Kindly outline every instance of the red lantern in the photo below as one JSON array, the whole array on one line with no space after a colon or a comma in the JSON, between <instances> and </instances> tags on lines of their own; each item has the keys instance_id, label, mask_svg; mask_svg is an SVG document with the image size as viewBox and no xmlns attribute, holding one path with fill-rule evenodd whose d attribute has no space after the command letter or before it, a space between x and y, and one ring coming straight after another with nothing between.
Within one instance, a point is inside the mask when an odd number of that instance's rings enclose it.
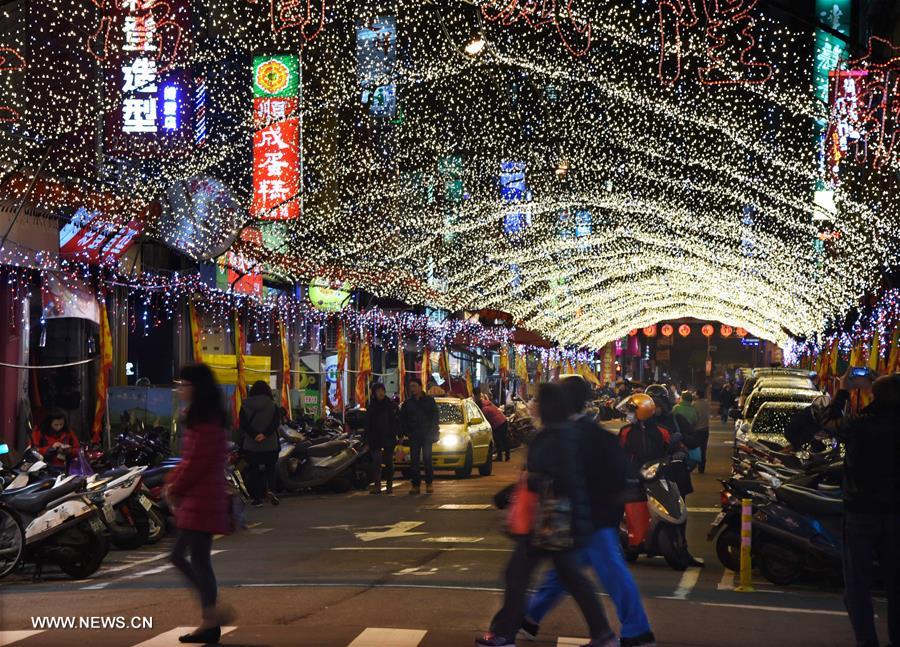
<instances>
[{"instance_id":1,"label":"red lantern","mask_svg":"<svg viewBox=\"0 0 900 647\"><path fill-rule=\"evenodd\" d=\"M674 331L673 327L669 324L664 324L661 329L662 335L666 337L670 337L673 335Z\"/></svg>"},{"instance_id":2,"label":"red lantern","mask_svg":"<svg viewBox=\"0 0 900 647\"><path fill-rule=\"evenodd\" d=\"M734 331L732 327L728 325L723 324L720 329L721 336L724 337L729 337Z\"/></svg>"},{"instance_id":3,"label":"red lantern","mask_svg":"<svg viewBox=\"0 0 900 647\"><path fill-rule=\"evenodd\" d=\"M643 328L643 332L646 337L655 337L657 334L657 325L651 325Z\"/></svg>"},{"instance_id":4,"label":"red lantern","mask_svg":"<svg viewBox=\"0 0 900 647\"><path fill-rule=\"evenodd\" d=\"M744 329L740 327L738 327L737 329L736 327L736 332L737 336L742 338L747 336L748 332Z\"/></svg>"},{"instance_id":5,"label":"red lantern","mask_svg":"<svg viewBox=\"0 0 900 647\"><path fill-rule=\"evenodd\" d=\"M687 337L691 334L691 330L690 326L686 324L682 324L679 328L679 334L683 337Z\"/></svg>"},{"instance_id":6,"label":"red lantern","mask_svg":"<svg viewBox=\"0 0 900 647\"><path fill-rule=\"evenodd\" d=\"M630 336L632 337L638 334L638 329L633 329L628 332L628 336Z\"/></svg>"},{"instance_id":7,"label":"red lantern","mask_svg":"<svg viewBox=\"0 0 900 647\"><path fill-rule=\"evenodd\" d=\"M704 336L708 338L714 334L714 327L710 324L706 324L702 327L701 331Z\"/></svg>"}]
</instances>

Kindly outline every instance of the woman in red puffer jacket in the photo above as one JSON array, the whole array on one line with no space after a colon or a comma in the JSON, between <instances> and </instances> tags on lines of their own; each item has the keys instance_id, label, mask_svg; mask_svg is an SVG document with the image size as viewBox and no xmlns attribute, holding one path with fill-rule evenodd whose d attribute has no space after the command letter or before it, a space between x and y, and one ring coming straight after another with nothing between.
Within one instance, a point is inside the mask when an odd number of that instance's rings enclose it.
<instances>
[{"instance_id":1,"label":"woman in red puffer jacket","mask_svg":"<svg viewBox=\"0 0 900 647\"><path fill-rule=\"evenodd\" d=\"M231 519L224 471L226 455L226 415L221 392L210 368L204 364L188 365L181 370L177 394L186 405L185 426L181 450L182 459L168 480L167 496L174 508L178 535L170 559L198 592L202 608L202 624L198 629L179 638L182 643L215 643L219 641L221 624L230 620L233 613L217 606L217 585L211 562L211 544L214 534L224 534L231 530Z\"/></svg>"}]
</instances>

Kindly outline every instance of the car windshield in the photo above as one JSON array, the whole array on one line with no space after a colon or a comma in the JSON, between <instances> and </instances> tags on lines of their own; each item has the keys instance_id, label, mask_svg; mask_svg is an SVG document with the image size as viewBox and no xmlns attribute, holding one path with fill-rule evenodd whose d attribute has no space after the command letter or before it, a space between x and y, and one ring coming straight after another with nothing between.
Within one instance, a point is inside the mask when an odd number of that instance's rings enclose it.
<instances>
[{"instance_id":1,"label":"car windshield","mask_svg":"<svg viewBox=\"0 0 900 647\"><path fill-rule=\"evenodd\" d=\"M439 424L461 424L464 422L461 404L449 402L438 402L439 420Z\"/></svg>"},{"instance_id":2,"label":"car windshield","mask_svg":"<svg viewBox=\"0 0 900 647\"><path fill-rule=\"evenodd\" d=\"M804 407L762 407L753 421L751 430L754 435L763 435L767 436L772 435L783 436L788 425L793 416Z\"/></svg>"},{"instance_id":3,"label":"car windshield","mask_svg":"<svg viewBox=\"0 0 900 647\"><path fill-rule=\"evenodd\" d=\"M800 403L811 402L820 394L818 392L809 390L783 390L785 391L758 392L753 395L747 404L746 419L751 420L756 416L763 404L767 402L796 402Z\"/></svg>"}]
</instances>

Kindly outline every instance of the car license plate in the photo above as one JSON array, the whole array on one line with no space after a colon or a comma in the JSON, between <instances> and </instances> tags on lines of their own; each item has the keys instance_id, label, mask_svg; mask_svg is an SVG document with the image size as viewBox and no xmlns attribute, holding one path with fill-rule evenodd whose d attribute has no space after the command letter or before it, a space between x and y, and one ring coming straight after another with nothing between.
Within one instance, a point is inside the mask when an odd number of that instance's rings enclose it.
<instances>
[{"instance_id":1,"label":"car license plate","mask_svg":"<svg viewBox=\"0 0 900 647\"><path fill-rule=\"evenodd\" d=\"M717 515L712 524L712 527L715 528L719 526L724 519L726 515L727 514L723 511Z\"/></svg>"},{"instance_id":2,"label":"car license plate","mask_svg":"<svg viewBox=\"0 0 900 647\"><path fill-rule=\"evenodd\" d=\"M103 508L103 512L104 516L109 523L113 523L115 521L116 515L115 511L112 505L108 504L104 504Z\"/></svg>"},{"instance_id":3,"label":"car license plate","mask_svg":"<svg viewBox=\"0 0 900 647\"><path fill-rule=\"evenodd\" d=\"M92 516L89 523L92 530L98 534L104 532L104 525L100 519L96 516Z\"/></svg>"},{"instance_id":4,"label":"car license plate","mask_svg":"<svg viewBox=\"0 0 900 647\"><path fill-rule=\"evenodd\" d=\"M140 503L145 510L150 511L152 507L152 502L149 498L142 494L138 498Z\"/></svg>"}]
</instances>

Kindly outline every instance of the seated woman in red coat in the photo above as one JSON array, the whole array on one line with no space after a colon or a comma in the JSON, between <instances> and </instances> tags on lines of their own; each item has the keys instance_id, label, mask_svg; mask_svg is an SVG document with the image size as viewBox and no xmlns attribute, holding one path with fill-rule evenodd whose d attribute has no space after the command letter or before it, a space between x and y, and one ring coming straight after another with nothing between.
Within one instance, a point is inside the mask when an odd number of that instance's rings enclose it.
<instances>
[{"instance_id":1,"label":"seated woman in red coat","mask_svg":"<svg viewBox=\"0 0 900 647\"><path fill-rule=\"evenodd\" d=\"M168 481L167 496L174 507L178 536L172 551L171 562L182 572L199 595L202 608L202 623L198 629L179 638L182 643L218 643L221 631L221 624L230 620L234 612L217 605L217 585L211 562L211 543L214 535L230 532L230 512L225 480L226 434L226 413L221 392L209 367L201 364L183 367L178 384L178 396L186 404L185 423L181 452L182 458Z\"/></svg>"},{"instance_id":2,"label":"seated woman in red coat","mask_svg":"<svg viewBox=\"0 0 900 647\"><path fill-rule=\"evenodd\" d=\"M60 409L52 409L46 418L44 423L34 428L31 437L31 446L43 455L47 464L65 468L67 459L76 456L79 448L79 440L68 424L66 413Z\"/></svg>"}]
</instances>

